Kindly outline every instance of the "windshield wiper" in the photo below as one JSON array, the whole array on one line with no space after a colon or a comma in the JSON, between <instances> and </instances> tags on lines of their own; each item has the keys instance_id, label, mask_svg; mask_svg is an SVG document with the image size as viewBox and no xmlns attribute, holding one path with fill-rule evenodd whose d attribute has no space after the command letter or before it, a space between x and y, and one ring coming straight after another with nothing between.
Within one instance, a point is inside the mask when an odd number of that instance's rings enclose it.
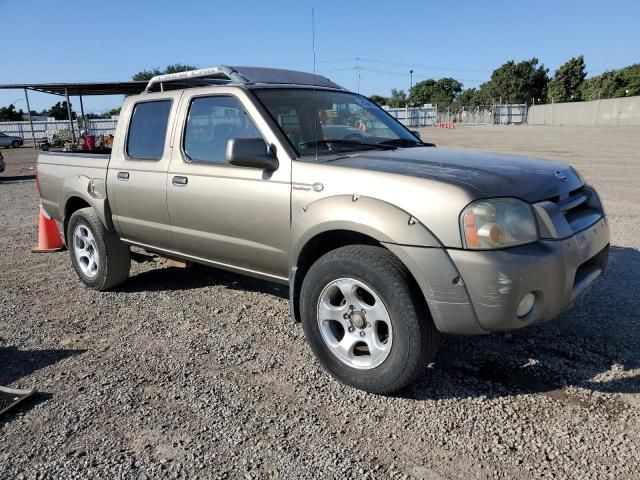
<instances>
[{"instance_id":1,"label":"windshield wiper","mask_svg":"<svg viewBox=\"0 0 640 480\"><path fill-rule=\"evenodd\" d=\"M391 139L382 141L377 144L382 145L388 145L400 147L405 147L428 146L433 146L430 144L415 140L402 138L398 138L396 139Z\"/></svg>"},{"instance_id":2,"label":"windshield wiper","mask_svg":"<svg viewBox=\"0 0 640 480\"><path fill-rule=\"evenodd\" d=\"M304 142L297 145L302 148L314 147L312 146L331 144L354 146L358 147L373 148L384 150L392 150L397 147L394 145L390 145L382 143L369 143L361 142L353 140L335 139L321 139L316 141Z\"/></svg>"}]
</instances>

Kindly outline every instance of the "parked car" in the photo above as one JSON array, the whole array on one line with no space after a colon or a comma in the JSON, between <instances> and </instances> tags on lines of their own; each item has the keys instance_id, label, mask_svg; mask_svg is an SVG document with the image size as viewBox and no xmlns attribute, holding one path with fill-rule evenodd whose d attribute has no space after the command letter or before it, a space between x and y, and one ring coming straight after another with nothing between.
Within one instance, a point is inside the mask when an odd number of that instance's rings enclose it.
<instances>
[{"instance_id":1,"label":"parked car","mask_svg":"<svg viewBox=\"0 0 640 480\"><path fill-rule=\"evenodd\" d=\"M0 173L4 172L4 171L6 167L4 159L1 150L0 153Z\"/></svg>"},{"instance_id":2,"label":"parked car","mask_svg":"<svg viewBox=\"0 0 640 480\"><path fill-rule=\"evenodd\" d=\"M0 146L17 148L23 145L24 142L22 138L23 137L8 135L4 133L0 133Z\"/></svg>"},{"instance_id":3,"label":"parked car","mask_svg":"<svg viewBox=\"0 0 640 480\"><path fill-rule=\"evenodd\" d=\"M609 225L598 194L575 169L563 163L521 156L440 147L424 142L364 96L347 91L324 77L293 71L238 67L217 68L154 77L143 94L125 98L110 155L41 152L37 162L42 207L62 228L74 268L82 282L93 289L106 290L126 281L130 267L130 245L171 258L204 264L289 285L292 318L301 322L308 342L322 365L340 381L370 392L390 393L412 382L434 358L443 333L469 335L509 331L548 321L576 303L606 268L609 248Z\"/></svg>"}]
</instances>

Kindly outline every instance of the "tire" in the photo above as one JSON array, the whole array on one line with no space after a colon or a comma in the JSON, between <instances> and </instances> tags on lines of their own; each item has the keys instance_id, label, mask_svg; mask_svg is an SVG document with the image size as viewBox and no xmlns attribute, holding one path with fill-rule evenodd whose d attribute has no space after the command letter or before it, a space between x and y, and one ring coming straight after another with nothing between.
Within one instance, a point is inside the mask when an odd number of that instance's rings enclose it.
<instances>
[{"instance_id":1,"label":"tire","mask_svg":"<svg viewBox=\"0 0 640 480\"><path fill-rule=\"evenodd\" d=\"M340 382L371 393L390 394L412 383L435 358L441 336L435 326L422 296L404 265L389 251L381 247L365 245L351 245L331 251L316 261L309 270L301 285L301 317L305 335L315 355L325 369ZM364 340L350 347L359 336ZM353 302L355 309L349 308Z\"/></svg>"},{"instance_id":2,"label":"tire","mask_svg":"<svg viewBox=\"0 0 640 480\"><path fill-rule=\"evenodd\" d=\"M17 140L13 140L11 146L14 148L18 148L20 146L20 142Z\"/></svg>"},{"instance_id":3,"label":"tire","mask_svg":"<svg viewBox=\"0 0 640 480\"><path fill-rule=\"evenodd\" d=\"M101 291L109 289L122 283L128 278L130 267L130 250L128 246L122 243L116 234L107 230L93 208L88 207L78 210L72 215L68 223L67 232L67 242L73 265L78 275L85 285L93 289Z\"/></svg>"}]
</instances>

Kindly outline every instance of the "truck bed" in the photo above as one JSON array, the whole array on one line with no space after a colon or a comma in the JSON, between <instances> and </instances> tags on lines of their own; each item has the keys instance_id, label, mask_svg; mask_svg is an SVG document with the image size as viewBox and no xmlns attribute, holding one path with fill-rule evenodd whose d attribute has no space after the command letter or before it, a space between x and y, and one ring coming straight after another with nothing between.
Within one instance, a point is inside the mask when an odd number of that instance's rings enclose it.
<instances>
[{"instance_id":1,"label":"truck bed","mask_svg":"<svg viewBox=\"0 0 640 480\"><path fill-rule=\"evenodd\" d=\"M78 152L49 152L41 151L38 156L37 163L38 180L40 187L41 203L46 213L60 222L65 214L59 210L65 205L65 195L68 190L67 185L82 179L105 181L110 158L110 154L105 154Z\"/></svg>"}]
</instances>

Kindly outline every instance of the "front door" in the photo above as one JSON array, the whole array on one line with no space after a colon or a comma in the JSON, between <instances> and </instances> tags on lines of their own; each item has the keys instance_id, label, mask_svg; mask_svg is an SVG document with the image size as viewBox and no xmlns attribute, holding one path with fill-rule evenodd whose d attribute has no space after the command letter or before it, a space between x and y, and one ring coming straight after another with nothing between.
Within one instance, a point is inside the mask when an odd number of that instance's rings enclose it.
<instances>
[{"instance_id":1,"label":"front door","mask_svg":"<svg viewBox=\"0 0 640 480\"><path fill-rule=\"evenodd\" d=\"M176 250L183 254L247 272L272 277L287 278L290 218L290 160L279 154L280 167L272 172L255 168L232 166L226 162L226 147L229 139L259 137L269 144L277 141L247 95L238 89L218 90L216 95L205 95L186 92L180 117L186 119L183 125L177 126L173 151L167 179L167 202Z\"/></svg>"}]
</instances>

